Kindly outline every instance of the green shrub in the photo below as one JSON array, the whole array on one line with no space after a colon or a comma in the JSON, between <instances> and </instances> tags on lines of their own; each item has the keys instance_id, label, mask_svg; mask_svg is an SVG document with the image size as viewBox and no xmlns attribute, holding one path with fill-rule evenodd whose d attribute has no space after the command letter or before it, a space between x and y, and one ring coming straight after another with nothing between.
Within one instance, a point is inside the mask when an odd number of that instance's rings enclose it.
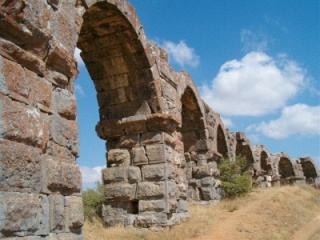
<instances>
[{"instance_id":1,"label":"green shrub","mask_svg":"<svg viewBox=\"0 0 320 240\"><path fill-rule=\"evenodd\" d=\"M82 192L83 206L85 219L92 221L93 218L97 216L101 217L102 215L102 204L104 201L104 187L101 183L97 182L95 188L89 188Z\"/></svg>"},{"instance_id":2,"label":"green shrub","mask_svg":"<svg viewBox=\"0 0 320 240\"><path fill-rule=\"evenodd\" d=\"M252 181L251 176L245 174L247 161L244 157L236 157L236 161L231 161L227 159L223 159L219 165L220 175L220 179L222 184L222 188L227 198L228 197L233 197L242 195L248 193L251 189Z\"/></svg>"}]
</instances>

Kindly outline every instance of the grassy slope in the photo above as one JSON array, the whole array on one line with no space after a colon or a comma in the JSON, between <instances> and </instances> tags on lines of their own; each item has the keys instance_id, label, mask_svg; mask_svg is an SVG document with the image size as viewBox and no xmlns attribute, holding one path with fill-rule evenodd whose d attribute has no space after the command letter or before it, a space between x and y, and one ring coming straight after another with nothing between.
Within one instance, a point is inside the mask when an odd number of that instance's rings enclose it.
<instances>
[{"instance_id":1,"label":"grassy slope","mask_svg":"<svg viewBox=\"0 0 320 240\"><path fill-rule=\"evenodd\" d=\"M188 221L170 229L165 229L159 232L153 232L146 229L124 228L120 226L111 228L104 228L102 223L97 220L93 222L86 221L84 228L85 236L87 240L97 240L104 239L121 240L125 239L136 240L140 239L155 240L178 240L195 239L199 240L240 239L261 239L265 240L284 239L293 239L296 235L300 237L301 235L307 240L318 239L320 232L320 216L320 191L307 186L288 186L286 187L254 190L247 196L231 200L224 200L219 204L212 206L203 206L191 203L190 206L190 213L191 217ZM314 226L307 227L311 220Z\"/></svg>"}]
</instances>

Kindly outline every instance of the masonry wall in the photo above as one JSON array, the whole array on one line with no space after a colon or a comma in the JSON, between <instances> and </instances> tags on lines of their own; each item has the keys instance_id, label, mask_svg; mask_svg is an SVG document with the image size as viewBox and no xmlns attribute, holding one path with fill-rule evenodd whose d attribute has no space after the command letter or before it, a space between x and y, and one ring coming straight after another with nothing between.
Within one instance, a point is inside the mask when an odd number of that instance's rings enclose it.
<instances>
[{"instance_id":1,"label":"masonry wall","mask_svg":"<svg viewBox=\"0 0 320 240\"><path fill-rule=\"evenodd\" d=\"M148 41L133 7L124 0L52 0L42 1L22 0L0 1L0 238L13 239L24 237L31 239L83 239L82 228L84 220L81 195L81 174L76 162L79 152L76 100L73 89L75 80L78 74L77 64L73 56L76 46L82 50L82 56L96 90L100 119L96 127L97 136L106 142L107 168L103 170L103 182L105 186L105 202L103 206L104 221L108 225L118 224L157 228L180 223L188 218L188 199L204 202L217 202L221 197L218 164L222 158L235 159L236 155L244 155L248 162L248 169L259 183L267 181L258 178L266 175L272 177L270 181L279 184L288 181L302 181L315 178L318 174L311 159L301 158L294 162L288 156L271 154L258 148L253 149L243 133L230 133L224 126L219 114L210 109L201 99L198 90L187 72L175 72L168 63L168 55L165 50Z\"/></svg>"}]
</instances>

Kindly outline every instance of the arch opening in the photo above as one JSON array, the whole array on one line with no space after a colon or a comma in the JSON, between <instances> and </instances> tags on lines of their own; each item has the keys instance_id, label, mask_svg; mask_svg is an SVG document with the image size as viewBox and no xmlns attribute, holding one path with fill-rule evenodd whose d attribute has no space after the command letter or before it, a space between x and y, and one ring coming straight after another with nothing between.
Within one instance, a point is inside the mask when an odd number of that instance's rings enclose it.
<instances>
[{"instance_id":1,"label":"arch opening","mask_svg":"<svg viewBox=\"0 0 320 240\"><path fill-rule=\"evenodd\" d=\"M317 171L315 165L311 162L313 161L302 161L301 163L304 175L305 176L307 180L317 178L318 174L317 176Z\"/></svg>"},{"instance_id":2,"label":"arch opening","mask_svg":"<svg viewBox=\"0 0 320 240\"><path fill-rule=\"evenodd\" d=\"M184 146L184 152L198 152L204 150L197 146L198 141L205 139L204 127L203 116L194 93L193 93L192 89L188 87L185 91L181 98L182 110L182 124L180 129L178 129L182 135L182 139Z\"/></svg>"},{"instance_id":3,"label":"arch opening","mask_svg":"<svg viewBox=\"0 0 320 240\"><path fill-rule=\"evenodd\" d=\"M291 162L288 158L284 157L281 157L278 165L278 169L280 176L281 174L281 179L287 178L293 176L294 176L293 167L292 163Z\"/></svg>"},{"instance_id":4,"label":"arch opening","mask_svg":"<svg viewBox=\"0 0 320 240\"><path fill-rule=\"evenodd\" d=\"M236 148L236 156L244 157L245 158L247 162L246 166L246 170L250 171L253 170L253 166L254 160L251 148L249 144L245 142L241 141L237 141Z\"/></svg>"},{"instance_id":5,"label":"arch opening","mask_svg":"<svg viewBox=\"0 0 320 240\"><path fill-rule=\"evenodd\" d=\"M271 164L270 165L267 161L268 157L268 154L264 151L262 151L260 155L260 165L261 171L264 171L262 172L268 175L272 175L272 171Z\"/></svg>"},{"instance_id":6,"label":"arch opening","mask_svg":"<svg viewBox=\"0 0 320 240\"><path fill-rule=\"evenodd\" d=\"M217 147L218 153L222 155L223 158L227 158L228 156L228 149L224 132L221 125L219 124L217 128Z\"/></svg>"},{"instance_id":7,"label":"arch opening","mask_svg":"<svg viewBox=\"0 0 320 240\"><path fill-rule=\"evenodd\" d=\"M95 86L99 108L100 121L116 121L136 115L140 115L151 114L151 109L149 105L146 101L155 96L155 88L152 88L153 80L149 62L145 53L145 50L138 35L133 28L130 22L116 6L105 2L98 2L89 8L83 16L83 24L80 33L78 43L78 47L82 50L81 55Z\"/></svg>"}]
</instances>

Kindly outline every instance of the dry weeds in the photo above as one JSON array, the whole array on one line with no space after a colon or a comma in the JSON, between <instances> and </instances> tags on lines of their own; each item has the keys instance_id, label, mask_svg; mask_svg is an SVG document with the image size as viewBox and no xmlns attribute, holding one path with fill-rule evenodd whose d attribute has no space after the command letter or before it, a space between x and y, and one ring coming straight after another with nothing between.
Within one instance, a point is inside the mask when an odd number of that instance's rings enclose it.
<instances>
[{"instance_id":1,"label":"dry weeds","mask_svg":"<svg viewBox=\"0 0 320 240\"><path fill-rule=\"evenodd\" d=\"M259 239L263 240L286 239L291 239L295 231L303 228L313 219L319 214L320 198L320 191L307 186L287 186L287 187L264 189L259 189L254 191L247 196L230 200L225 200L218 204L205 206L190 202L190 219L182 224L156 232L145 229L127 228L120 226L109 228L105 228L101 221L96 220L92 223L85 221L84 233L87 240L100 240L104 239L121 240L125 239L136 240L176 240L197 239L201 240L210 239L216 240L221 239ZM317 238L320 234L320 229L307 239L313 240Z\"/></svg>"}]
</instances>

